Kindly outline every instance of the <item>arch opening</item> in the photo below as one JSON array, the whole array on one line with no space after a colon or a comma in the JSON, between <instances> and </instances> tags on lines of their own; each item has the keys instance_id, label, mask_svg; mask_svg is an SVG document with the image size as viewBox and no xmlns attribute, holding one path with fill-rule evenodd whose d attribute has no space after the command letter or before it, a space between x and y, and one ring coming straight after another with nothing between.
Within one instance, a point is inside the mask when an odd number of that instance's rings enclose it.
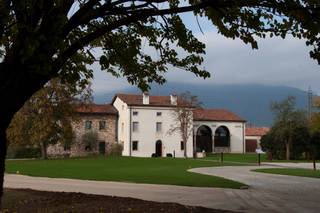
<instances>
[{"instance_id":1,"label":"arch opening","mask_svg":"<svg viewBox=\"0 0 320 213\"><path fill-rule=\"evenodd\" d=\"M211 128L205 125L201 125L197 130L196 137L196 152L200 152L204 151L207 153L212 153L213 149L211 148L213 147L212 134Z\"/></svg>"},{"instance_id":2,"label":"arch opening","mask_svg":"<svg viewBox=\"0 0 320 213\"><path fill-rule=\"evenodd\" d=\"M155 149L155 156L157 157L161 157L162 155L162 142L163 141L159 140L157 142L156 140Z\"/></svg>"},{"instance_id":3,"label":"arch opening","mask_svg":"<svg viewBox=\"0 0 320 213\"><path fill-rule=\"evenodd\" d=\"M221 126L216 129L214 139L214 143L215 147L221 147L226 148L230 147L230 133L228 128L224 126Z\"/></svg>"}]
</instances>

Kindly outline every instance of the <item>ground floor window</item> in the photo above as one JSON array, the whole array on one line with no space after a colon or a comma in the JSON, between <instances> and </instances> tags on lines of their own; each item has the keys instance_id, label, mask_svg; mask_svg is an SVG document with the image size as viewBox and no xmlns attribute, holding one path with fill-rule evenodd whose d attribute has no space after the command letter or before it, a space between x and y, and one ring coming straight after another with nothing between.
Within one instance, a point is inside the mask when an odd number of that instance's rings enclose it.
<instances>
[{"instance_id":1,"label":"ground floor window","mask_svg":"<svg viewBox=\"0 0 320 213\"><path fill-rule=\"evenodd\" d=\"M138 149L138 141L133 141L132 144L132 149L133 151L137 151Z\"/></svg>"},{"instance_id":2,"label":"ground floor window","mask_svg":"<svg viewBox=\"0 0 320 213\"><path fill-rule=\"evenodd\" d=\"M182 141L181 140L180 145L181 150L184 150L184 142Z\"/></svg>"}]
</instances>

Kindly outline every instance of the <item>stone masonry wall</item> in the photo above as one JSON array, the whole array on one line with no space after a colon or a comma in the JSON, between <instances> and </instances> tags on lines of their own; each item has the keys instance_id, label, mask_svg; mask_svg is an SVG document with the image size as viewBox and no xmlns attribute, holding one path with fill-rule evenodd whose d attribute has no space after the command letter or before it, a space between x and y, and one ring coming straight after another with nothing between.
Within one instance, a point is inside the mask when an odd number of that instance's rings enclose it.
<instances>
[{"instance_id":1,"label":"stone masonry wall","mask_svg":"<svg viewBox=\"0 0 320 213\"><path fill-rule=\"evenodd\" d=\"M61 156L65 155L74 156L85 156L89 154L99 154L99 142L105 142L105 152L107 155L110 150L111 145L116 142L117 115L107 114L81 114L79 120L73 123L73 130L75 134L75 139L69 150L64 150L64 147L60 144L49 146L47 150L49 156ZM98 142L96 147L92 147L91 151L85 149L85 145L82 142L82 137L85 132L93 131L97 133L98 137ZM91 130L85 130L85 121L92 121L92 126ZM105 121L106 125L105 129L99 131L99 121Z\"/></svg>"}]
</instances>

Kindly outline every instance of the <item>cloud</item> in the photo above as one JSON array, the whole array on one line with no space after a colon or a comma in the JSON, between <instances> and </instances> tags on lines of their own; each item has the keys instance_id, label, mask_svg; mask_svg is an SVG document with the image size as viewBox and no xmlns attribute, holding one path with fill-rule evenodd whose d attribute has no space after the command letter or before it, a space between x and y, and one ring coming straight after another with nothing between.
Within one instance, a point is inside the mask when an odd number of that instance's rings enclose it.
<instances>
[{"instance_id":1,"label":"cloud","mask_svg":"<svg viewBox=\"0 0 320 213\"><path fill-rule=\"evenodd\" d=\"M305 45L304 41L295 39L291 37L285 39L277 38L259 40L259 50L252 50L250 45L246 45L239 40L234 40L225 38L215 32L208 32L197 37L206 44L206 52L204 64L205 68L213 75L209 80L196 79L191 73L184 73L175 70L167 74L167 78L171 81L182 81L191 83L230 84L246 84L255 83L269 85L283 85L290 86L306 90L309 85L316 91L320 93L320 87L319 83L320 77L320 71L318 63L309 57L309 50Z\"/></svg>"},{"instance_id":2,"label":"cloud","mask_svg":"<svg viewBox=\"0 0 320 213\"><path fill-rule=\"evenodd\" d=\"M206 44L206 51L205 60L203 65L212 75L211 79L204 80L200 78L196 78L194 74L172 68L166 75L167 80L171 82L183 82L195 84L253 84L276 85L282 85L294 87L306 90L310 85L314 91L320 93L320 71L318 63L309 57L309 50L305 45L304 40L299 40L289 37L285 39L277 38L259 40L259 50L252 50L250 45L246 45L239 40L228 39L213 31L203 34L199 34L198 38ZM130 86L124 78L117 79L108 74L99 71L99 66L94 66L95 78L93 86L94 91L98 93L108 91L118 91Z\"/></svg>"}]
</instances>

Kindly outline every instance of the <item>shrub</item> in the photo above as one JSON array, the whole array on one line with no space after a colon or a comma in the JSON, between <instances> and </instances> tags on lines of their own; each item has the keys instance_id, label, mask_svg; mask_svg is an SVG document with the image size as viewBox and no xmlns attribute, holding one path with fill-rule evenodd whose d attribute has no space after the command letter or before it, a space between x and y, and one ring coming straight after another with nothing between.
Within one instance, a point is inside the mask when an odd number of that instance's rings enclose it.
<instances>
[{"instance_id":1,"label":"shrub","mask_svg":"<svg viewBox=\"0 0 320 213\"><path fill-rule=\"evenodd\" d=\"M19 147L14 150L12 156L14 158L40 158L41 156L41 150L40 148L28 147Z\"/></svg>"},{"instance_id":2,"label":"shrub","mask_svg":"<svg viewBox=\"0 0 320 213\"><path fill-rule=\"evenodd\" d=\"M172 159L173 155L171 153L167 153L166 156L167 157L171 157Z\"/></svg>"},{"instance_id":3,"label":"shrub","mask_svg":"<svg viewBox=\"0 0 320 213\"><path fill-rule=\"evenodd\" d=\"M115 143L111 145L110 151L109 155L110 153L110 156L121 156L122 154L123 147L122 145L118 143Z\"/></svg>"}]
</instances>

